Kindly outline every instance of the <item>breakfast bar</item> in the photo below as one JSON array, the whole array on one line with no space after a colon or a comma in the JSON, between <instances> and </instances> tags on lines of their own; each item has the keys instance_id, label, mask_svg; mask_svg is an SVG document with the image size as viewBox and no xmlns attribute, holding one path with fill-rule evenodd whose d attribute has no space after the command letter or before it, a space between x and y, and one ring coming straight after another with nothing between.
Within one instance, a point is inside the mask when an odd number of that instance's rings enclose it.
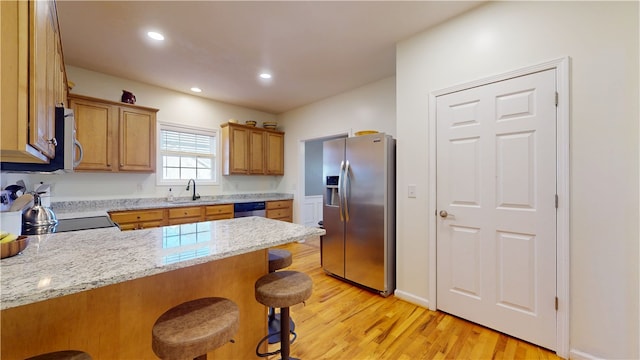
<instances>
[{"instance_id":1,"label":"breakfast bar","mask_svg":"<svg viewBox=\"0 0 640 360\"><path fill-rule=\"evenodd\" d=\"M201 297L213 296L226 297L237 303L240 309L240 328L233 342L210 353L212 358L233 359L255 358L255 345L266 332L266 309L254 299L254 282L268 271L268 248L323 235L325 230L259 217L242 218L168 226L153 229L121 232L118 228L111 228L32 236L28 247L21 254L0 261L1 289L1 359L21 359L41 353L69 349L86 351L95 359L155 359L151 346L151 328L157 317L172 306Z\"/></svg>"}]
</instances>

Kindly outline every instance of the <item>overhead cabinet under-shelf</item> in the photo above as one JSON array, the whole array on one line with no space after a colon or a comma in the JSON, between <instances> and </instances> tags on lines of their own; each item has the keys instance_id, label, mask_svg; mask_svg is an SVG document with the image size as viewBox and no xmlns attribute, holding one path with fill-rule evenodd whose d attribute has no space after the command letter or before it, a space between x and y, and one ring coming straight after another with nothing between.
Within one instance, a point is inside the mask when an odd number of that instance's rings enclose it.
<instances>
[{"instance_id":1,"label":"overhead cabinet under-shelf","mask_svg":"<svg viewBox=\"0 0 640 360\"><path fill-rule=\"evenodd\" d=\"M93 98L74 94L69 94L70 106L75 113L78 141L83 145L84 153L82 163L75 169L79 171L116 172L142 172L151 173L155 172L155 161L156 115L157 109Z\"/></svg>"},{"instance_id":2,"label":"overhead cabinet under-shelf","mask_svg":"<svg viewBox=\"0 0 640 360\"><path fill-rule=\"evenodd\" d=\"M231 123L221 124L222 132L222 168L223 175L284 175L284 132Z\"/></svg>"}]
</instances>

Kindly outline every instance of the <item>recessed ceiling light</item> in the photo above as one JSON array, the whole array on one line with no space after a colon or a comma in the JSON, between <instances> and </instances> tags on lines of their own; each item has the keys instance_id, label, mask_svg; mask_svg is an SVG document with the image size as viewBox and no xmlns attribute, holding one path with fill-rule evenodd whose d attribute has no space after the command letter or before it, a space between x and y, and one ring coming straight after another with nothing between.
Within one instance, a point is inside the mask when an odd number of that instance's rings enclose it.
<instances>
[{"instance_id":1,"label":"recessed ceiling light","mask_svg":"<svg viewBox=\"0 0 640 360\"><path fill-rule=\"evenodd\" d=\"M192 87L190 90L194 92L195 92L199 93L203 91L200 88L196 87Z\"/></svg>"},{"instance_id":2,"label":"recessed ceiling light","mask_svg":"<svg viewBox=\"0 0 640 360\"><path fill-rule=\"evenodd\" d=\"M268 73L261 73L259 76L260 78L265 79L271 79L272 77L272 75Z\"/></svg>"},{"instance_id":3,"label":"recessed ceiling light","mask_svg":"<svg viewBox=\"0 0 640 360\"><path fill-rule=\"evenodd\" d=\"M157 32L156 32L151 31L146 34L151 38L155 40L161 41L164 40L164 36L161 34Z\"/></svg>"}]
</instances>

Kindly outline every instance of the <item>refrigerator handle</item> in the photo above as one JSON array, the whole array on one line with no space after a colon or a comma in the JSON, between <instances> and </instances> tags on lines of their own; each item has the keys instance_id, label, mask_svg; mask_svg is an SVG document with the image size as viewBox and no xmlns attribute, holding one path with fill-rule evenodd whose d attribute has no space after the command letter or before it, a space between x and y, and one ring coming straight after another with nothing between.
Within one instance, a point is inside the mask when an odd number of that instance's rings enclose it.
<instances>
[{"instance_id":1,"label":"refrigerator handle","mask_svg":"<svg viewBox=\"0 0 640 360\"><path fill-rule=\"evenodd\" d=\"M348 160L346 162L346 166L344 172L344 192L343 190L344 198L344 217L346 222L350 221L349 220L349 208L348 204L349 192L349 176L350 164Z\"/></svg>"},{"instance_id":2,"label":"refrigerator handle","mask_svg":"<svg viewBox=\"0 0 640 360\"><path fill-rule=\"evenodd\" d=\"M342 161L340 166L340 170L338 178L338 202L340 217L340 221L343 222L344 220L343 209L342 200L343 202L343 197L344 195L342 190L343 176L345 165L344 161Z\"/></svg>"}]
</instances>

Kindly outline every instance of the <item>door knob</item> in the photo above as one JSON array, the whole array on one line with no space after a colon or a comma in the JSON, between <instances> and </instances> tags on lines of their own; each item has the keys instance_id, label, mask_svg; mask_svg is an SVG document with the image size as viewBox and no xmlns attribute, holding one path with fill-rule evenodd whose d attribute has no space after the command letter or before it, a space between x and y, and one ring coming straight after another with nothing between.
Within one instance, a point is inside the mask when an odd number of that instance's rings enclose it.
<instances>
[{"instance_id":1,"label":"door knob","mask_svg":"<svg viewBox=\"0 0 640 360\"><path fill-rule=\"evenodd\" d=\"M448 212L445 210L441 210L439 213L439 215L443 218L445 218L449 216Z\"/></svg>"}]
</instances>

